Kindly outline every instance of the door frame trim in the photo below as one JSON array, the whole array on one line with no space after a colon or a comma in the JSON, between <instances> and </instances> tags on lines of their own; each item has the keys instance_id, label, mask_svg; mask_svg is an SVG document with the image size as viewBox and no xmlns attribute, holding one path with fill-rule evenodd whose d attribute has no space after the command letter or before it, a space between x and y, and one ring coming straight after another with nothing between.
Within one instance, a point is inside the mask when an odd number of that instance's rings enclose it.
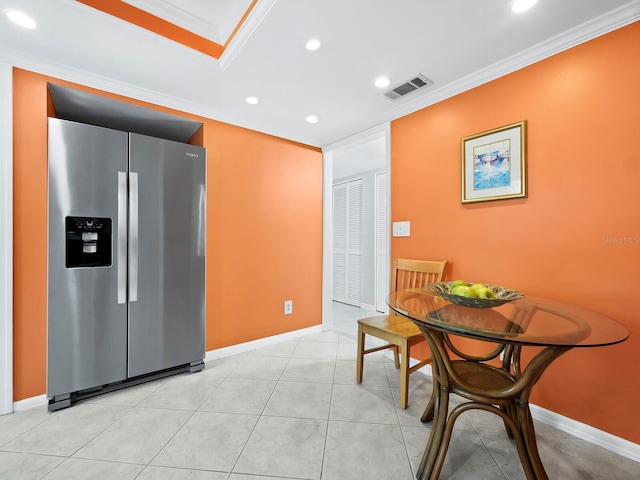
<instances>
[{"instance_id":1,"label":"door frame trim","mask_svg":"<svg viewBox=\"0 0 640 480\"><path fill-rule=\"evenodd\" d=\"M13 70L11 65L4 63L0 63L0 415L13 413L13 140L12 136L13 128L12 120L13 110L13 84L12 80Z\"/></svg>"},{"instance_id":2,"label":"door frame trim","mask_svg":"<svg viewBox=\"0 0 640 480\"><path fill-rule=\"evenodd\" d=\"M381 293L378 289L380 282L379 282L381 274L378 269L378 257L379 251L377 239L376 238L374 251L375 267L374 301L374 306L377 311L387 315L389 311L389 307L385 304L382 311L378 310L378 300ZM375 234L377 236L379 224L378 223L378 198L377 181L378 175L386 174L385 178L387 197L387 207L389 204L390 193L389 174L388 169L385 169L385 171L376 173L374 177L375 181L374 189L374 202L376 209L374 216ZM390 237L387 242L384 254L387 265L386 271L384 273L383 284L387 286L385 290L387 293L389 288L390 254L389 247ZM387 210L387 231L389 231L390 220L390 210ZM382 294L386 294L384 291Z\"/></svg>"}]
</instances>

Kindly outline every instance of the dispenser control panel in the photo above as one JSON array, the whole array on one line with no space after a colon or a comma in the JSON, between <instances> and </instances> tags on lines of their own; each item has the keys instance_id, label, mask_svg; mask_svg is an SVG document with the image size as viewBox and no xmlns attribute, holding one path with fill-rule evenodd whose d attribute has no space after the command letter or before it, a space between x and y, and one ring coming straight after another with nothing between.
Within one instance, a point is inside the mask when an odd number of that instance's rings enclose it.
<instances>
[{"instance_id":1,"label":"dispenser control panel","mask_svg":"<svg viewBox=\"0 0 640 480\"><path fill-rule=\"evenodd\" d=\"M66 268L111 266L112 262L112 218L82 217L66 217L65 221L66 239Z\"/></svg>"}]
</instances>

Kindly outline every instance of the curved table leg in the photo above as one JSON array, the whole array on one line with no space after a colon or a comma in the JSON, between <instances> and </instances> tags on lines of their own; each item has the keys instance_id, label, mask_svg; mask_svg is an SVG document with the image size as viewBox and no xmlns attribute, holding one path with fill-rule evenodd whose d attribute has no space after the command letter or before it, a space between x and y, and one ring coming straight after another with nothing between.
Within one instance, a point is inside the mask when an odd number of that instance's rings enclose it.
<instances>
[{"instance_id":1,"label":"curved table leg","mask_svg":"<svg viewBox=\"0 0 640 480\"><path fill-rule=\"evenodd\" d=\"M440 475L451 438L454 425L458 417L467 410L476 409L488 411L501 417L503 420L507 429L516 443L516 447L526 476L528 478L547 478L542 469L543 476L538 476L534 466L532 466L530 457L529 457L523 432L519 427L515 419L514 419L501 408L476 402L466 402L455 407L451 412L446 422L446 428L442 437L440 445L437 449L437 455L434 461L433 467L429 478L438 479Z\"/></svg>"},{"instance_id":2,"label":"curved table leg","mask_svg":"<svg viewBox=\"0 0 640 480\"><path fill-rule=\"evenodd\" d=\"M525 471L528 478L547 480L548 478L538 452L535 430L528 402L531 391L534 385L539 379L548 366L557 358L564 353L573 347L563 346L548 346L541 351L529 362L521 378L523 381L525 376L530 375L526 380L526 388L524 388L517 399L514 399L514 406L517 426L523 437L524 443L524 454L533 471L531 476ZM522 459L523 467L525 467L525 463Z\"/></svg>"},{"instance_id":3,"label":"curved table leg","mask_svg":"<svg viewBox=\"0 0 640 480\"><path fill-rule=\"evenodd\" d=\"M438 384L435 374L433 377L433 387L431 396L429 402L424 411L421 418L421 423L426 423L432 421L434 417L434 410L436 402L437 394L439 387L439 382Z\"/></svg>"},{"instance_id":4,"label":"curved table leg","mask_svg":"<svg viewBox=\"0 0 640 480\"><path fill-rule=\"evenodd\" d=\"M416 478L423 480L432 479L437 479L438 475L434 476L433 468L437 457L443 446L443 437L447 423L449 396L449 391L447 387L441 385L437 390L434 409L436 413L427 445L425 449L419 466Z\"/></svg>"},{"instance_id":5,"label":"curved table leg","mask_svg":"<svg viewBox=\"0 0 640 480\"><path fill-rule=\"evenodd\" d=\"M423 332L432 352L432 372L434 384L430 400L421 419L424 422L433 419L432 429L417 473L417 479L424 480L438 477L434 475L433 469L435 462L443 443L442 441L447 423L450 390L449 385L449 379L442 356L445 349L442 334L438 332Z\"/></svg>"},{"instance_id":6,"label":"curved table leg","mask_svg":"<svg viewBox=\"0 0 640 480\"><path fill-rule=\"evenodd\" d=\"M453 409L446 422L446 428L443 436L437 451L437 455L436 455L431 473L431 478L438 479L440 475L451 438L453 428L456 420L461 413L466 410L463 405L459 405Z\"/></svg>"},{"instance_id":7,"label":"curved table leg","mask_svg":"<svg viewBox=\"0 0 640 480\"><path fill-rule=\"evenodd\" d=\"M512 405L504 405L500 406L500 408L505 414L515 421L516 420L516 416ZM514 437L513 433L507 422L505 420L505 427L509 438L513 439Z\"/></svg>"},{"instance_id":8,"label":"curved table leg","mask_svg":"<svg viewBox=\"0 0 640 480\"><path fill-rule=\"evenodd\" d=\"M532 475L526 477L544 480L548 479L547 475L539 455L536 438L535 429L528 404L518 403L517 410L517 423L524 439L524 454L533 471ZM522 462L524 467L524 460Z\"/></svg>"}]
</instances>

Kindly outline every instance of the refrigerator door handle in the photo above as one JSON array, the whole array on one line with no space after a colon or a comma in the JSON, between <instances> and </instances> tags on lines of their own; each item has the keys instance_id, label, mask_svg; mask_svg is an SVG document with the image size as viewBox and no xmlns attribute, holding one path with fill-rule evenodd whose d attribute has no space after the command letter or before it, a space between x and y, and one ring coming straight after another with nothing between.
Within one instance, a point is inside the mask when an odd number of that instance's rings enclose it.
<instances>
[{"instance_id":1,"label":"refrigerator door handle","mask_svg":"<svg viewBox=\"0 0 640 480\"><path fill-rule=\"evenodd\" d=\"M127 260L126 256L127 254L127 231L127 176L126 172L118 171L117 218L117 303L122 304L126 303L127 268L126 264Z\"/></svg>"},{"instance_id":2,"label":"refrigerator door handle","mask_svg":"<svg viewBox=\"0 0 640 480\"><path fill-rule=\"evenodd\" d=\"M138 174L130 171L129 186L130 190L129 217L129 300L131 302L137 301L138 287Z\"/></svg>"}]
</instances>

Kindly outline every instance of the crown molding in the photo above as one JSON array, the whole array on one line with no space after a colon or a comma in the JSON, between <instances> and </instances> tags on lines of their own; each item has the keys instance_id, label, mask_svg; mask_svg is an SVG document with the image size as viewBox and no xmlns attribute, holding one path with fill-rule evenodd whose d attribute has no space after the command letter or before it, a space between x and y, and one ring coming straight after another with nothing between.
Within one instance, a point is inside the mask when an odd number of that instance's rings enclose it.
<instances>
[{"instance_id":1,"label":"crown molding","mask_svg":"<svg viewBox=\"0 0 640 480\"><path fill-rule=\"evenodd\" d=\"M170 23L200 36L210 41L217 43L221 45L225 43L226 39L221 38L221 29L220 25L209 21L183 9L165 0L121 0L138 9L146 12Z\"/></svg>"},{"instance_id":2,"label":"crown molding","mask_svg":"<svg viewBox=\"0 0 640 480\"><path fill-rule=\"evenodd\" d=\"M385 114L383 118L378 118L378 123L394 120L484 84L518 70L573 47L630 24L640 19L640 0L634 0L603 15L546 40L504 60L493 64L435 90L428 92L393 109Z\"/></svg>"},{"instance_id":3,"label":"crown molding","mask_svg":"<svg viewBox=\"0 0 640 480\"><path fill-rule=\"evenodd\" d=\"M152 37L161 42L167 42L168 48L174 48L181 49L184 55L199 55L206 58L209 61L220 61L212 56L190 47L172 39L141 27L124 19L108 14L98 9L94 8L79 1L73 0L73 8L67 8L64 14L69 17L74 17L74 21L80 23L90 23L98 28L108 28L109 31L120 36L124 36L132 38L138 35ZM208 41L216 43L208 38L203 37ZM56 8L54 4L49 8Z\"/></svg>"},{"instance_id":4,"label":"crown molding","mask_svg":"<svg viewBox=\"0 0 640 480\"><path fill-rule=\"evenodd\" d=\"M189 101L107 77L90 73L84 70L80 69L39 57L18 52L14 50L0 47L0 63L4 62L11 66L89 87L156 105L173 109L177 111L244 128L254 131L314 147L319 147L317 139L304 136L292 136L276 130L259 122L252 122L235 113L215 108L209 105Z\"/></svg>"},{"instance_id":5,"label":"crown molding","mask_svg":"<svg viewBox=\"0 0 640 480\"><path fill-rule=\"evenodd\" d=\"M326 153L347 149L362 145L381 138L386 138L388 142L391 134L389 122L385 122L363 131L333 143L326 145L322 147L323 152Z\"/></svg>"},{"instance_id":6,"label":"crown molding","mask_svg":"<svg viewBox=\"0 0 640 480\"><path fill-rule=\"evenodd\" d=\"M502 61L490 65L460 79L433 90L424 93L382 114L372 117L368 124L356 130L352 130L337 138L332 138L320 143L324 149L328 145L335 144L360 132L381 124L395 120L477 87L566 50L633 23L640 19L640 0L633 0L628 3L601 16L593 19L527 49Z\"/></svg>"},{"instance_id":7,"label":"crown molding","mask_svg":"<svg viewBox=\"0 0 640 480\"><path fill-rule=\"evenodd\" d=\"M229 44L225 49L219 60L219 65L222 71L224 72L253 35L268 15L277 2L277 0L259 0L247 18Z\"/></svg>"},{"instance_id":8,"label":"crown molding","mask_svg":"<svg viewBox=\"0 0 640 480\"><path fill-rule=\"evenodd\" d=\"M96 25L103 25L108 24L108 29L113 29L124 35L140 34L145 35L153 35L170 42L183 49L187 53L203 55L209 59L213 59L219 66L222 72L224 72L263 22L278 0L259 0L256 4L229 43L224 49L222 55L217 59L179 43L150 31L141 28L127 21L111 15L105 15L102 11L76 1L78 8L68 9L67 15L74 15L79 22L91 21Z\"/></svg>"}]
</instances>

